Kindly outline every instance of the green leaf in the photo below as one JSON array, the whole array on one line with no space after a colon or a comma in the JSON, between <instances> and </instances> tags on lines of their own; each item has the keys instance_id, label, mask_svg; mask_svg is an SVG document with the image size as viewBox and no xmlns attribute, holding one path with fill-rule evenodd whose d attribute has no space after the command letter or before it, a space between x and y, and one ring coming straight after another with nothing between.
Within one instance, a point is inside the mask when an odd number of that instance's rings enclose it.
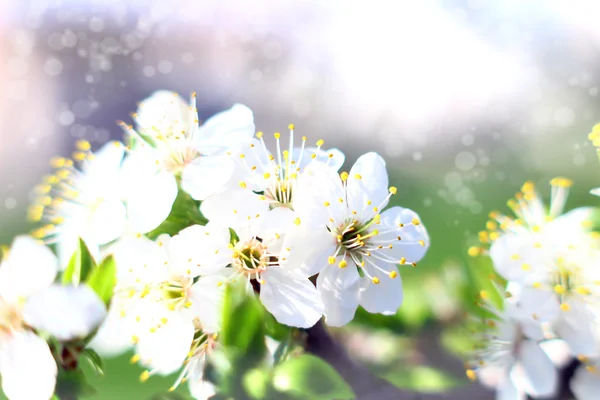
<instances>
[{"instance_id":1,"label":"green leaf","mask_svg":"<svg viewBox=\"0 0 600 400\"><path fill-rule=\"evenodd\" d=\"M154 230L146 234L146 236L153 240L162 234L168 234L172 236L184 229L193 225L204 225L207 223L207 219L202 216L199 209L200 202L194 200L190 195L183 191L179 190L169 215L165 221Z\"/></svg>"},{"instance_id":2,"label":"green leaf","mask_svg":"<svg viewBox=\"0 0 600 400\"><path fill-rule=\"evenodd\" d=\"M95 268L96 264L91 254L84 241L79 237L79 243L76 250L72 256L68 265L62 275L62 284L67 285L72 284L76 286L81 282L86 280L90 272Z\"/></svg>"},{"instance_id":3,"label":"green leaf","mask_svg":"<svg viewBox=\"0 0 600 400\"><path fill-rule=\"evenodd\" d=\"M350 387L332 367L324 361L314 356L308 355L303 355L296 358L290 359L276 367L273 374L273 386L276 390L293 398L298 399L333 400L350 399L355 397Z\"/></svg>"},{"instance_id":4,"label":"green leaf","mask_svg":"<svg viewBox=\"0 0 600 400\"><path fill-rule=\"evenodd\" d=\"M433 368L422 366L411 368L399 368L391 370L380 376L396 386L405 389L410 389L419 391L436 392L441 392L451 388L457 385L458 381L441 371Z\"/></svg>"},{"instance_id":5,"label":"green leaf","mask_svg":"<svg viewBox=\"0 0 600 400\"><path fill-rule=\"evenodd\" d=\"M116 276L117 270L116 263L113 256L111 255L102 261L102 263L91 272L86 282L95 292L103 302L107 305L109 304L112 298L114 287L116 283Z\"/></svg>"},{"instance_id":6,"label":"green leaf","mask_svg":"<svg viewBox=\"0 0 600 400\"><path fill-rule=\"evenodd\" d=\"M57 381L55 391L55 395L61 399L70 400L70 399L79 398L83 396L88 396L93 395L96 391L89 383L83 372L80 370L68 370L70 371L60 370L57 376Z\"/></svg>"},{"instance_id":7,"label":"green leaf","mask_svg":"<svg viewBox=\"0 0 600 400\"><path fill-rule=\"evenodd\" d=\"M103 360L95 351L90 348L85 348L80 354L88 360L92 367L95 373L100 376L104 376L104 364Z\"/></svg>"},{"instance_id":8,"label":"green leaf","mask_svg":"<svg viewBox=\"0 0 600 400\"><path fill-rule=\"evenodd\" d=\"M229 284L226 289L224 301L221 335L220 336L223 346L237 349L241 354L245 354L245 359L249 364L262 360L266 352L265 337L264 309L254 295L247 293L243 282L239 281L235 284Z\"/></svg>"},{"instance_id":9,"label":"green leaf","mask_svg":"<svg viewBox=\"0 0 600 400\"><path fill-rule=\"evenodd\" d=\"M271 379L269 374L267 370L257 368L249 371L244 375L243 380L243 385L246 392L251 398L256 399L265 399L269 390L270 381Z\"/></svg>"}]
</instances>

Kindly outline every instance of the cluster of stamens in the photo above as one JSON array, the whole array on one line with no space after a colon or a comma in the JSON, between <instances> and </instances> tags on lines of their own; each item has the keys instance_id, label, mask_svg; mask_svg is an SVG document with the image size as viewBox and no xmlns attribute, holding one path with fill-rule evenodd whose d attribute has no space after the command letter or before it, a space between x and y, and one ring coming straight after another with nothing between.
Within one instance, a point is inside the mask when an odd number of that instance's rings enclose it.
<instances>
[{"instance_id":1,"label":"cluster of stamens","mask_svg":"<svg viewBox=\"0 0 600 400\"><path fill-rule=\"evenodd\" d=\"M192 93L189 109L190 113L189 121L184 122L187 126L176 127L172 125L167 129L160 129L155 126L150 127L151 132L139 132L134 129L132 125L128 125L122 121L116 121L129 137L142 142L156 149L158 154L155 161L157 166L174 174L180 173L186 165L201 155L193 141L199 127L198 114L196 104L196 93ZM138 113L132 113L132 118L136 118ZM177 93L173 93L176 100L178 97ZM143 107L142 103L139 107Z\"/></svg>"},{"instance_id":2,"label":"cluster of stamens","mask_svg":"<svg viewBox=\"0 0 600 400\"><path fill-rule=\"evenodd\" d=\"M35 188L36 197L28 211L28 217L33 222L41 222L45 224L32 232L32 236L39 239L46 239L51 243L51 236L56 233L57 227L65 221L65 210L69 211L78 206L93 205L93 199L88 199L83 196L77 184L77 180L82 174L75 164L85 162L93 159L90 143L84 140L80 140L75 143L77 149L72 155L72 159L61 157L55 157L51 159L50 164L56 171L52 174L45 176L42 183Z\"/></svg>"},{"instance_id":3,"label":"cluster of stamens","mask_svg":"<svg viewBox=\"0 0 600 400\"><path fill-rule=\"evenodd\" d=\"M229 245L233 252L232 268L235 268L237 275L245 276L248 279L254 279L261 283L265 283L261 278L261 273L265 271L269 267L278 265L279 262L277 257L269 253L267 249L267 245L259 238L254 237L246 242L239 241L234 245Z\"/></svg>"},{"instance_id":4,"label":"cluster of stamens","mask_svg":"<svg viewBox=\"0 0 600 400\"><path fill-rule=\"evenodd\" d=\"M280 140L282 135L278 132L274 133L276 144L276 156L272 155L267 149L263 132L257 132L255 136L260 142L259 147L252 143L248 146L257 160L268 160L266 165L259 166L248 162L248 158L245 153L239 154L236 159L250 175L263 174L259 179L265 180L262 197L270 203L271 209L278 207L285 207L293 209L293 193L301 166L305 159L307 137L303 136L297 157L294 157L294 124L289 124L290 133L289 148L282 151ZM309 163L315 160L324 143L324 140L317 140L316 145L316 152L310 155ZM327 164L334 158L334 153L327 154ZM247 188L247 183L243 181L238 184L243 188Z\"/></svg>"}]
</instances>

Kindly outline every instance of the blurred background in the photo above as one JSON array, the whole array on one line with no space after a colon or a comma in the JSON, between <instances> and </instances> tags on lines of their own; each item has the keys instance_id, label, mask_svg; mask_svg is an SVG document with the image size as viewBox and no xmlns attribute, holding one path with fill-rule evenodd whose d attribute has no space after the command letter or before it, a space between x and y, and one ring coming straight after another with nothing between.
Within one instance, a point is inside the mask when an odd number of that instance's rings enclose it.
<instances>
[{"instance_id":1,"label":"blurred background","mask_svg":"<svg viewBox=\"0 0 600 400\"><path fill-rule=\"evenodd\" d=\"M86 138L96 148L108 140L122 138L117 119L129 120L138 102L158 89L174 90L185 96L197 91L199 112L203 119L240 101L254 110L257 129L272 133L294 123L299 134L345 150L348 169L359 154L376 150L386 158L399 204L417 211L431 234L431 250L417 268L401 271L406 290L405 303L396 317L361 314L351 326L335 332L356 358L399 386L439 392L466 383L461 360L455 356L470 341L459 328L490 271L489 266L465 255L493 209L505 210L505 203L526 179L535 181L546 198L549 194L548 180L557 175L575 180L567 207L598 204L588 190L600 185L600 164L586 135L600 118L600 24L600 3L594 0L549 0L293 1L289 0L111 1L74 0L70 1L0 0L0 243L9 243L14 235L31 229L24 220L32 188L49 169L48 160L53 155L70 155L75 139ZM171 379L153 378L145 384L138 383L139 369L120 359L108 363L106 378L92 378L99 391L95 398L149 398L171 386ZM492 398L491 394L473 384L472 399Z\"/></svg>"}]
</instances>

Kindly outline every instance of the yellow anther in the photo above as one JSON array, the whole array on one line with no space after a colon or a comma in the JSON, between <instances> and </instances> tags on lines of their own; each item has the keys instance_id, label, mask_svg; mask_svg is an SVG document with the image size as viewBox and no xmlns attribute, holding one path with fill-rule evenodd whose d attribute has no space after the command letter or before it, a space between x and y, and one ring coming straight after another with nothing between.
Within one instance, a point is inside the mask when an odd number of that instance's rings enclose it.
<instances>
[{"instance_id":1,"label":"yellow anther","mask_svg":"<svg viewBox=\"0 0 600 400\"><path fill-rule=\"evenodd\" d=\"M423 247L425 247L425 241L423 240L419 240L418 243Z\"/></svg>"},{"instance_id":2,"label":"yellow anther","mask_svg":"<svg viewBox=\"0 0 600 400\"><path fill-rule=\"evenodd\" d=\"M135 363L139 362L139 361L141 357L139 354L137 354L133 355L130 359L130 363L132 364L136 364Z\"/></svg>"},{"instance_id":3,"label":"yellow anther","mask_svg":"<svg viewBox=\"0 0 600 400\"><path fill-rule=\"evenodd\" d=\"M481 299L486 300L489 298L489 294L484 290L481 290L479 294L481 298Z\"/></svg>"},{"instance_id":4,"label":"yellow anther","mask_svg":"<svg viewBox=\"0 0 600 400\"><path fill-rule=\"evenodd\" d=\"M537 289L541 288L541 283L539 282L534 282L532 285L532 287Z\"/></svg>"},{"instance_id":5,"label":"yellow anther","mask_svg":"<svg viewBox=\"0 0 600 400\"><path fill-rule=\"evenodd\" d=\"M375 284L379 284L380 282L379 278L378 277L374 277L373 276L372 281Z\"/></svg>"},{"instance_id":6,"label":"yellow anther","mask_svg":"<svg viewBox=\"0 0 600 400\"><path fill-rule=\"evenodd\" d=\"M332 265L333 264L335 263L336 258L333 256L329 256L328 259L328 264Z\"/></svg>"},{"instance_id":7,"label":"yellow anther","mask_svg":"<svg viewBox=\"0 0 600 400\"><path fill-rule=\"evenodd\" d=\"M75 145L75 146L78 150L85 151L89 151L91 148L91 144L86 140L78 140Z\"/></svg>"},{"instance_id":8,"label":"yellow anther","mask_svg":"<svg viewBox=\"0 0 600 400\"><path fill-rule=\"evenodd\" d=\"M246 183L242 181L242 182L239 183L239 186L244 189L248 188L247 187L247 184Z\"/></svg>"},{"instance_id":9,"label":"yellow anther","mask_svg":"<svg viewBox=\"0 0 600 400\"><path fill-rule=\"evenodd\" d=\"M492 241L494 241L498 239L499 237L499 233L497 232L491 232L489 235L489 239Z\"/></svg>"},{"instance_id":10,"label":"yellow anther","mask_svg":"<svg viewBox=\"0 0 600 400\"><path fill-rule=\"evenodd\" d=\"M522 257L518 254L513 254L510 256L511 260L518 260Z\"/></svg>"},{"instance_id":11,"label":"yellow anther","mask_svg":"<svg viewBox=\"0 0 600 400\"><path fill-rule=\"evenodd\" d=\"M330 202L326 201L325 200L324 205L325 207L329 207L330 206Z\"/></svg>"},{"instance_id":12,"label":"yellow anther","mask_svg":"<svg viewBox=\"0 0 600 400\"><path fill-rule=\"evenodd\" d=\"M566 288L563 286L558 284L554 286L554 290L558 295L562 295L566 292Z\"/></svg>"},{"instance_id":13,"label":"yellow anther","mask_svg":"<svg viewBox=\"0 0 600 400\"><path fill-rule=\"evenodd\" d=\"M498 224L494 221L488 221L486 224L486 228L489 230L494 230L498 228Z\"/></svg>"},{"instance_id":14,"label":"yellow anther","mask_svg":"<svg viewBox=\"0 0 600 400\"><path fill-rule=\"evenodd\" d=\"M139 378L142 383L147 381L149 379L150 375L149 371L147 370L140 375L140 378Z\"/></svg>"},{"instance_id":15,"label":"yellow anther","mask_svg":"<svg viewBox=\"0 0 600 400\"><path fill-rule=\"evenodd\" d=\"M406 264L406 260L407 261L405 257L403 257L399 260L399 264Z\"/></svg>"},{"instance_id":16,"label":"yellow anther","mask_svg":"<svg viewBox=\"0 0 600 400\"><path fill-rule=\"evenodd\" d=\"M324 144L324 140L321 139L317 141L316 144L318 147L322 146Z\"/></svg>"},{"instance_id":17,"label":"yellow anther","mask_svg":"<svg viewBox=\"0 0 600 400\"><path fill-rule=\"evenodd\" d=\"M416 218L413 218L412 220L412 224L415 225L420 225L420 221Z\"/></svg>"},{"instance_id":18,"label":"yellow anther","mask_svg":"<svg viewBox=\"0 0 600 400\"><path fill-rule=\"evenodd\" d=\"M569 311L570 309L570 308L569 304L565 303L563 303L560 305L560 309L565 312Z\"/></svg>"},{"instance_id":19,"label":"yellow anther","mask_svg":"<svg viewBox=\"0 0 600 400\"><path fill-rule=\"evenodd\" d=\"M66 159L62 157L52 157L50 161L50 165L55 168L61 168L65 166Z\"/></svg>"},{"instance_id":20,"label":"yellow anther","mask_svg":"<svg viewBox=\"0 0 600 400\"><path fill-rule=\"evenodd\" d=\"M482 254L482 249L478 247L474 246L473 246L468 249L468 255L472 257L475 257L481 254Z\"/></svg>"},{"instance_id":21,"label":"yellow anther","mask_svg":"<svg viewBox=\"0 0 600 400\"><path fill-rule=\"evenodd\" d=\"M79 151L77 151L72 153L72 158L77 161L81 161L85 160L86 156L86 153Z\"/></svg>"},{"instance_id":22,"label":"yellow anther","mask_svg":"<svg viewBox=\"0 0 600 400\"><path fill-rule=\"evenodd\" d=\"M398 273L397 275L397 271L393 270L395 271L391 271L389 274L389 277L393 279L397 277Z\"/></svg>"},{"instance_id":23,"label":"yellow anther","mask_svg":"<svg viewBox=\"0 0 600 400\"><path fill-rule=\"evenodd\" d=\"M523 263L521 266L521 269L524 271L529 271L531 269L531 265L527 263Z\"/></svg>"},{"instance_id":24,"label":"yellow anther","mask_svg":"<svg viewBox=\"0 0 600 400\"><path fill-rule=\"evenodd\" d=\"M295 129L295 125L293 124L289 124L288 127L289 130L293 130Z\"/></svg>"},{"instance_id":25,"label":"yellow anther","mask_svg":"<svg viewBox=\"0 0 600 400\"><path fill-rule=\"evenodd\" d=\"M338 264L339 268L346 268L348 264L346 260L344 259L342 259Z\"/></svg>"},{"instance_id":26,"label":"yellow anther","mask_svg":"<svg viewBox=\"0 0 600 400\"><path fill-rule=\"evenodd\" d=\"M343 181L345 182L348 178L348 173L346 172L342 172L340 175L340 176L342 180Z\"/></svg>"},{"instance_id":27,"label":"yellow anther","mask_svg":"<svg viewBox=\"0 0 600 400\"><path fill-rule=\"evenodd\" d=\"M475 371L471 369L467 369L466 371L466 375L469 380L474 381L475 381L477 377Z\"/></svg>"},{"instance_id":28,"label":"yellow anther","mask_svg":"<svg viewBox=\"0 0 600 400\"><path fill-rule=\"evenodd\" d=\"M261 139L263 135L263 133L264 132L260 131L258 132L257 132L255 136L257 137L255 138Z\"/></svg>"},{"instance_id":29,"label":"yellow anther","mask_svg":"<svg viewBox=\"0 0 600 400\"><path fill-rule=\"evenodd\" d=\"M389 192L393 195L397 194L397 188L393 186L392 186L389 188Z\"/></svg>"},{"instance_id":30,"label":"yellow anther","mask_svg":"<svg viewBox=\"0 0 600 400\"><path fill-rule=\"evenodd\" d=\"M281 136L279 132L275 132L277 133L274 133L274 138L276 139L280 139L280 135Z\"/></svg>"},{"instance_id":31,"label":"yellow anther","mask_svg":"<svg viewBox=\"0 0 600 400\"><path fill-rule=\"evenodd\" d=\"M301 221L299 217L297 217L294 221L294 222L296 225L300 225L301 223Z\"/></svg>"},{"instance_id":32,"label":"yellow anther","mask_svg":"<svg viewBox=\"0 0 600 400\"><path fill-rule=\"evenodd\" d=\"M139 337L135 335L134 334L131 338L131 340L133 344L137 344L139 341Z\"/></svg>"},{"instance_id":33,"label":"yellow anther","mask_svg":"<svg viewBox=\"0 0 600 400\"><path fill-rule=\"evenodd\" d=\"M578 287L577 289L576 287L576 292L581 295L590 295L591 293L591 292L588 288L584 287Z\"/></svg>"},{"instance_id":34,"label":"yellow anther","mask_svg":"<svg viewBox=\"0 0 600 400\"><path fill-rule=\"evenodd\" d=\"M269 179L271 175L270 173L266 172L265 172L263 176L265 180L266 179Z\"/></svg>"},{"instance_id":35,"label":"yellow anther","mask_svg":"<svg viewBox=\"0 0 600 400\"><path fill-rule=\"evenodd\" d=\"M527 193L532 192L535 190L535 186L534 182L530 181L527 181L522 185L521 190L523 193Z\"/></svg>"},{"instance_id":36,"label":"yellow anther","mask_svg":"<svg viewBox=\"0 0 600 400\"><path fill-rule=\"evenodd\" d=\"M537 233L538 232L541 230L540 226L536 225L535 224L532 228L532 231Z\"/></svg>"},{"instance_id":37,"label":"yellow anther","mask_svg":"<svg viewBox=\"0 0 600 400\"><path fill-rule=\"evenodd\" d=\"M569 179L562 177L555 177L550 181L550 185L555 186L567 188L572 186L573 182Z\"/></svg>"},{"instance_id":38,"label":"yellow anther","mask_svg":"<svg viewBox=\"0 0 600 400\"><path fill-rule=\"evenodd\" d=\"M357 173L357 174L354 175L354 178L358 180L361 180L362 178L362 176L361 175Z\"/></svg>"}]
</instances>

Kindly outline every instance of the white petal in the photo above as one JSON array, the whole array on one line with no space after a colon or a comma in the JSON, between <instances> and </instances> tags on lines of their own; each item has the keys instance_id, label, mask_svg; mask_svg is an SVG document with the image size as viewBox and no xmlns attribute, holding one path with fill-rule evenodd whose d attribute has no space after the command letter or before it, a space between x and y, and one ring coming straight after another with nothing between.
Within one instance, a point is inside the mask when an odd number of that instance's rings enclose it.
<instances>
[{"instance_id":1,"label":"white petal","mask_svg":"<svg viewBox=\"0 0 600 400\"><path fill-rule=\"evenodd\" d=\"M325 164L318 162L312 162L298 178L293 200L294 204L294 209L298 214L302 222L314 226L324 226L328 224L331 217L338 223L342 223L350 213L346 204L346 194L343 188L341 178L335 170Z\"/></svg>"},{"instance_id":2,"label":"white petal","mask_svg":"<svg viewBox=\"0 0 600 400\"><path fill-rule=\"evenodd\" d=\"M558 339L554 339L550 340L545 340L540 342L540 346L548 356L556 367L561 368L565 367L572 359L569 346L564 340Z\"/></svg>"},{"instance_id":3,"label":"white petal","mask_svg":"<svg viewBox=\"0 0 600 400\"><path fill-rule=\"evenodd\" d=\"M62 341L85 337L99 326L106 316L106 308L93 290L86 285L81 285L77 287L54 285L31 296L25 304L23 311L23 316L26 323L34 328L48 332L53 336Z\"/></svg>"},{"instance_id":4,"label":"white petal","mask_svg":"<svg viewBox=\"0 0 600 400\"><path fill-rule=\"evenodd\" d=\"M124 200L127 206L127 214L131 229L135 232L146 233L156 228L167 218L170 213L177 194L177 183L174 175L166 171L157 170L155 161L142 152L134 152L125 160L123 168L123 183L126 187Z\"/></svg>"},{"instance_id":5,"label":"white petal","mask_svg":"<svg viewBox=\"0 0 600 400\"><path fill-rule=\"evenodd\" d=\"M558 379L558 373L551 360L535 341L525 340L520 343L518 351L518 360L510 373L511 378L517 387L521 387L528 394L535 397L541 397L553 395L557 389Z\"/></svg>"},{"instance_id":6,"label":"white petal","mask_svg":"<svg viewBox=\"0 0 600 400\"><path fill-rule=\"evenodd\" d=\"M600 379L597 372L590 372L583 366L579 366L574 376L570 382L570 387L577 400L597 400L600 392Z\"/></svg>"},{"instance_id":7,"label":"white petal","mask_svg":"<svg viewBox=\"0 0 600 400\"><path fill-rule=\"evenodd\" d=\"M231 262L232 256L232 252L229 248L230 238L230 233L229 228L210 223L205 226L195 225L186 228L170 239L168 247L171 263L171 271L177 271L182 275L187 275L188 270L192 276L204 275L217 272L224 268Z\"/></svg>"},{"instance_id":8,"label":"white petal","mask_svg":"<svg viewBox=\"0 0 600 400\"><path fill-rule=\"evenodd\" d=\"M197 149L203 154L208 154L231 147L250 140L255 135L255 126L252 112L247 106L240 104L236 104L229 109L213 116L200 126L198 133Z\"/></svg>"},{"instance_id":9,"label":"white petal","mask_svg":"<svg viewBox=\"0 0 600 400\"><path fill-rule=\"evenodd\" d=\"M200 400L206 400L213 396L216 392L214 385L208 381L204 380L204 372L205 364L203 361L199 360L193 370L188 380L188 385L190 393L195 399Z\"/></svg>"},{"instance_id":10,"label":"white petal","mask_svg":"<svg viewBox=\"0 0 600 400\"><path fill-rule=\"evenodd\" d=\"M153 332L140 332L139 336L139 341L136 348L140 358L140 363L157 374L164 375L170 374L178 370L182 365L190 349L194 334L194 327L192 321L188 319L181 318L173 312L167 323L158 328Z\"/></svg>"},{"instance_id":11,"label":"white petal","mask_svg":"<svg viewBox=\"0 0 600 400\"><path fill-rule=\"evenodd\" d=\"M505 378L496 390L496 400L525 400L526 396L524 392L518 389L510 378L507 375Z\"/></svg>"},{"instance_id":12,"label":"white petal","mask_svg":"<svg viewBox=\"0 0 600 400\"><path fill-rule=\"evenodd\" d=\"M591 190L590 189L590 193L597 196L600 196L600 188L595 188Z\"/></svg>"},{"instance_id":13,"label":"white petal","mask_svg":"<svg viewBox=\"0 0 600 400\"><path fill-rule=\"evenodd\" d=\"M221 225L234 228L245 225L263 216L268 212L269 206L268 202L249 190L239 189L216 194L203 201L200 208L203 215L211 221L217 221Z\"/></svg>"},{"instance_id":14,"label":"white petal","mask_svg":"<svg viewBox=\"0 0 600 400\"><path fill-rule=\"evenodd\" d=\"M219 332L221 325L221 321L225 284L227 279L221 276L215 275L202 277L192 286L191 291L192 311L200 320L204 332L211 333Z\"/></svg>"},{"instance_id":15,"label":"white petal","mask_svg":"<svg viewBox=\"0 0 600 400\"><path fill-rule=\"evenodd\" d=\"M306 147L302 156L300 164L297 160L300 160L301 148L294 148L294 153L293 160L297 161L295 166L301 170L301 171L314 160L314 161L321 162L326 164L335 171L339 171L345 160L345 155L339 150L334 148L327 150L318 150L314 147ZM316 154L315 158L312 157Z\"/></svg>"},{"instance_id":16,"label":"white petal","mask_svg":"<svg viewBox=\"0 0 600 400\"><path fill-rule=\"evenodd\" d=\"M105 244L118 238L124 230L126 218L126 209L124 204L119 200L102 201L90 214L89 226L88 227L89 231L85 237L89 237L92 243L100 245Z\"/></svg>"},{"instance_id":17,"label":"white petal","mask_svg":"<svg viewBox=\"0 0 600 400\"><path fill-rule=\"evenodd\" d=\"M96 192L98 192L98 188L102 188L100 192L104 189L109 189L116 186L115 183L118 179L119 172L125 151L125 146L120 142L114 141L110 141L93 154L93 158L85 161L82 170L85 175L85 182L96 187Z\"/></svg>"},{"instance_id":18,"label":"white petal","mask_svg":"<svg viewBox=\"0 0 600 400\"><path fill-rule=\"evenodd\" d=\"M490 249L490 254L496 270L501 276L507 280L525 284L531 284L535 282L544 282L547 278L547 268L546 264L547 256L543 248L538 248L535 243L544 241L540 235L537 236L525 234L517 234L509 233L502 236L494 241Z\"/></svg>"},{"instance_id":19,"label":"white petal","mask_svg":"<svg viewBox=\"0 0 600 400\"><path fill-rule=\"evenodd\" d=\"M568 311L562 311L559 319L553 324L553 328L557 335L568 343L573 355L593 355L597 350L593 326L594 315L586 306L583 302L575 301L570 301L566 303L570 306Z\"/></svg>"},{"instance_id":20,"label":"white petal","mask_svg":"<svg viewBox=\"0 0 600 400\"><path fill-rule=\"evenodd\" d=\"M132 325L130 319L125 318L120 315L120 308L116 306L113 298L113 302L106 318L103 322L91 341L88 346L104 357L115 357L120 355L132 348L132 343L131 338L133 334Z\"/></svg>"},{"instance_id":21,"label":"white petal","mask_svg":"<svg viewBox=\"0 0 600 400\"><path fill-rule=\"evenodd\" d=\"M56 258L49 248L29 236L17 236L14 240L7 256L0 265L0 295L4 301L13 302L21 298L25 298L38 291L51 285L56 276L58 268L58 262Z\"/></svg>"},{"instance_id":22,"label":"white petal","mask_svg":"<svg viewBox=\"0 0 600 400\"><path fill-rule=\"evenodd\" d=\"M260 298L265 307L270 313L274 315L278 322L291 326L303 328L307 328L312 326L322 317L324 309L319 293L313 284L307 279L299 279L284 270L280 268L271 268L264 272L260 277L265 281L261 286Z\"/></svg>"},{"instance_id":23,"label":"white petal","mask_svg":"<svg viewBox=\"0 0 600 400\"><path fill-rule=\"evenodd\" d=\"M223 191L228 185L234 171L234 164L230 157L226 155L214 155L210 156L201 156L184 167L182 174L181 188L196 200L203 200L216 193Z\"/></svg>"},{"instance_id":24,"label":"white petal","mask_svg":"<svg viewBox=\"0 0 600 400\"><path fill-rule=\"evenodd\" d=\"M142 236L141 238L126 237L121 239L113 248L113 253L117 267L117 282L120 287L136 286L142 283L153 283L165 281L169 278L168 273L168 269L164 267L165 263L169 261L166 251L165 246L154 242Z\"/></svg>"},{"instance_id":25,"label":"white petal","mask_svg":"<svg viewBox=\"0 0 600 400\"><path fill-rule=\"evenodd\" d=\"M367 279L362 280L367 284L360 290L360 305L366 310L371 313L382 313L388 315L395 314L402 303L403 297L402 281L399 273L395 278L391 278L389 275L385 275L366 263L365 267L371 275L379 279L380 284L374 284L371 280ZM398 269L395 266L384 264L379 267L390 271ZM351 265L346 268L352 268L355 266Z\"/></svg>"},{"instance_id":26,"label":"white petal","mask_svg":"<svg viewBox=\"0 0 600 400\"><path fill-rule=\"evenodd\" d=\"M189 106L177 93L163 90L154 93L149 97L143 100L139 105L135 119L141 133L149 137L154 138L159 135L166 137L174 133L179 134L186 130L188 119L189 121Z\"/></svg>"},{"instance_id":27,"label":"white petal","mask_svg":"<svg viewBox=\"0 0 600 400\"><path fill-rule=\"evenodd\" d=\"M352 320L359 302L360 277L355 267L351 265L343 269L333 265L326 268L320 273L317 279L317 288L321 295L325 308L326 323L331 326L343 326Z\"/></svg>"},{"instance_id":28,"label":"white petal","mask_svg":"<svg viewBox=\"0 0 600 400\"><path fill-rule=\"evenodd\" d=\"M560 304L556 295L556 294L552 288L537 288L525 287L520 292L518 299L519 305L525 314L529 316L535 315L535 318L542 322L552 322L561 315Z\"/></svg>"},{"instance_id":29,"label":"white petal","mask_svg":"<svg viewBox=\"0 0 600 400\"><path fill-rule=\"evenodd\" d=\"M57 366L46 342L31 331L14 332L7 340L3 340L0 345L0 374L2 378L2 388L6 396L11 400L46 400L51 398L54 392L56 382Z\"/></svg>"},{"instance_id":30,"label":"white petal","mask_svg":"<svg viewBox=\"0 0 600 400\"><path fill-rule=\"evenodd\" d=\"M355 211L365 219L369 219L375 214L374 207L378 207L380 210L387 205L388 189L388 176L385 162L381 156L374 152L370 152L363 155L358 159L350 170L347 182L347 196L348 206L350 210Z\"/></svg>"},{"instance_id":31,"label":"white petal","mask_svg":"<svg viewBox=\"0 0 600 400\"><path fill-rule=\"evenodd\" d=\"M425 227L416 213L412 210L400 207L393 207L381 213L381 227L378 229L388 232L378 235L375 239L384 241L388 243L392 242L392 248L385 246L381 249L382 253L399 262L400 259L405 258L405 263L419 262L429 248L430 240ZM416 220L419 224L415 224Z\"/></svg>"}]
</instances>

